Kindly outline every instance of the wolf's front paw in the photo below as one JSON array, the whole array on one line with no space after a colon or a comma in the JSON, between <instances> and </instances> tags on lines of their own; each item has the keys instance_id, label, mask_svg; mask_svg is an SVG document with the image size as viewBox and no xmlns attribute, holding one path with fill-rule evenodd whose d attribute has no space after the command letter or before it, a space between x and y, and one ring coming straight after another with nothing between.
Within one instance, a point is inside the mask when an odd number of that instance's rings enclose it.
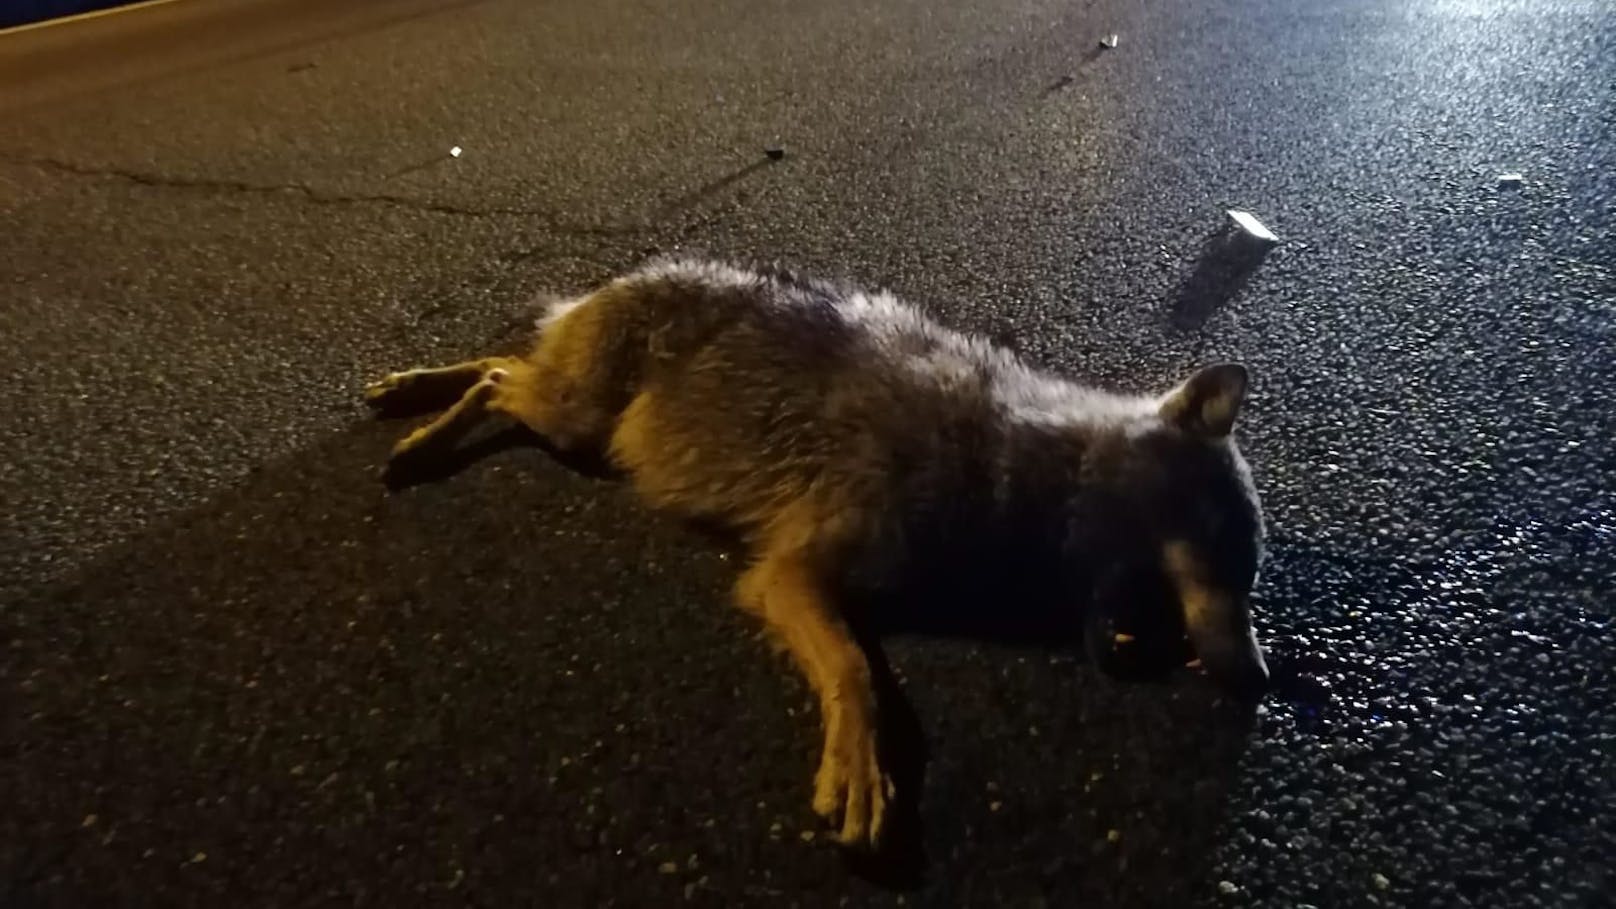
<instances>
[{"instance_id":1,"label":"wolf's front paw","mask_svg":"<svg viewBox=\"0 0 1616 909\"><path fill-rule=\"evenodd\" d=\"M843 845L871 850L879 844L890 806L895 794L894 785L880 764L873 724L844 718L828 732L820 766L815 781L814 811L833 825L840 824L839 840Z\"/></svg>"}]
</instances>

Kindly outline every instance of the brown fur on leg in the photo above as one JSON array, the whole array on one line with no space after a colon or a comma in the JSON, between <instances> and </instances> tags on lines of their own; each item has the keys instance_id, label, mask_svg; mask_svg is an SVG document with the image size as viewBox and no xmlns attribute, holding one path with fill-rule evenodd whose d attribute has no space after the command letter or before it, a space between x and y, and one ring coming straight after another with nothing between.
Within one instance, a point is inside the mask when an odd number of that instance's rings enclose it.
<instances>
[{"instance_id":1,"label":"brown fur on leg","mask_svg":"<svg viewBox=\"0 0 1616 909\"><path fill-rule=\"evenodd\" d=\"M363 396L367 404L385 415L398 416L439 410L450 406L495 368L510 368L515 361L511 358L488 357L442 367L414 369L389 374L366 388Z\"/></svg>"},{"instance_id":2,"label":"brown fur on leg","mask_svg":"<svg viewBox=\"0 0 1616 909\"><path fill-rule=\"evenodd\" d=\"M439 369L396 374L403 378L391 391L383 390L379 395L397 394L411 399L422 383L431 386L433 395L486 365L489 369L446 411L435 420L412 433L396 445L385 475L392 485L407 484L437 473L452 461L458 445L480 421L491 415L508 417L534 433L558 456L602 450L613 420L586 394L578 394L575 381L546 365L513 358L492 358Z\"/></svg>"},{"instance_id":3,"label":"brown fur on leg","mask_svg":"<svg viewBox=\"0 0 1616 909\"><path fill-rule=\"evenodd\" d=\"M391 456L393 461L420 461L444 454L469 432L472 427L486 416L489 403L505 373L496 368L475 384L450 408L433 421L408 435L395 446Z\"/></svg>"},{"instance_id":4,"label":"brown fur on leg","mask_svg":"<svg viewBox=\"0 0 1616 909\"><path fill-rule=\"evenodd\" d=\"M828 596L812 564L801 550L770 550L737 584L737 596L743 607L763 617L790 653L819 697L825 736L821 761L815 780L814 810L832 823L840 823L839 841L849 846L873 847L879 843L894 790L880 763L876 737L877 705L868 660Z\"/></svg>"},{"instance_id":5,"label":"brown fur on leg","mask_svg":"<svg viewBox=\"0 0 1616 909\"><path fill-rule=\"evenodd\" d=\"M504 369L496 390L488 404L489 409L518 421L542 438L555 450L572 453L603 450L614 422L614 414L600 405L591 387L547 362L515 361Z\"/></svg>"}]
</instances>

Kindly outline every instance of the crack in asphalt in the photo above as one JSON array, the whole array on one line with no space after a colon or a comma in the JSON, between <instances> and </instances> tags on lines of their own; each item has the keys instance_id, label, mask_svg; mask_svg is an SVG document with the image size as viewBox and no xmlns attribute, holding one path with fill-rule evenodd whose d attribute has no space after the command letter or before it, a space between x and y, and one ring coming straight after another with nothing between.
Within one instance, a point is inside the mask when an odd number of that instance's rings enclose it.
<instances>
[{"instance_id":1,"label":"crack in asphalt","mask_svg":"<svg viewBox=\"0 0 1616 909\"><path fill-rule=\"evenodd\" d=\"M331 193L300 183L259 184L245 181L195 177L176 177L115 167L93 167L48 157L24 157L0 154L0 162L86 177L118 179L146 187L264 195L292 195L317 205L383 205L428 213L465 217L522 217L542 220L546 226L562 232L583 236L623 236L646 230L650 225L629 223L607 224L585 224L558 220L553 213L544 210L508 207L474 207L433 202L396 194L361 194Z\"/></svg>"},{"instance_id":2,"label":"crack in asphalt","mask_svg":"<svg viewBox=\"0 0 1616 909\"><path fill-rule=\"evenodd\" d=\"M298 197L313 204L335 206L380 205L426 213L470 218L515 217L539 220L545 228L564 235L602 239L620 239L647 235L670 226L667 222L684 213L696 211L732 185L777 162L764 160L741 166L658 206L650 215L637 220L594 224L563 221L549 211L514 207L479 207L432 202L398 194L358 194L325 192L304 183L259 184L246 181L198 177L179 177L115 167L88 166L52 157L21 156L0 152L0 163L31 167L80 177L117 179L150 188ZM674 231L680 239L704 228L726 212L722 204Z\"/></svg>"}]
</instances>

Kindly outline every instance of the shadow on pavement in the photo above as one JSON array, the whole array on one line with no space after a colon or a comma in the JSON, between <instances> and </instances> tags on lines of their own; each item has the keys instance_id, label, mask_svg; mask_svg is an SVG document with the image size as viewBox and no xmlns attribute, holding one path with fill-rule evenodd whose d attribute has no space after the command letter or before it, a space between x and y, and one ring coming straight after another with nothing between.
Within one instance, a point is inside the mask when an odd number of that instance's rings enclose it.
<instances>
[{"instance_id":1,"label":"shadow on pavement","mask_svg":"<svg viewBox=\"0 0 1616 909\"><path fill-rule=\"evenodd\" d=\"M1040 95L1046 98L1069 87L1075 83L1079 77L1085 75L1088 69L1106 52L1106 48L1097 45L1086 51L1073 68L1072 72L1064 74L1043 89Z\"/></svg>"},{"instance_id":2,"label":"shadow on pavement","mask_svg":"<svg viewBox=\"0 0 1616 909\"><path fill-rule=\"evenodd\" d=\"M1043 893L1102 904L1178 905L1204 890L1207 856L1249 731L1250 713L1220 704L1205 685L1124 685L1103 680L1068 654L969 642L892 640L893 668L883 676L894 770L920 801L900 806L892 852L863 863L835 850L807 806L819 735L810 692L760 645L750 620L725 605L735 564L672 523L648 519L623 488L563 471L516 433L490 436L471 470L391 493L377 471L404 423L366 421L254 474L178 520L124 544L68 582L0 612L7 655L0 783L12 803L0 825L1 902L101 904L135 891L175 904L330 898L356 903L549 901L557 905L873 898L886 889L921 890L926 899L1024 902Z\"/></svg>"},{"instance_id":3,"label":"shadow on pavement","mask_svg":"<svg viewBox=\"0 0 1616 909\"><path fill-rule=\"evenodd\" d=\"M1249 280L1267 256L1269 249L1245 239L1236 232L1220 229L1204 238L1193 270L1180 284L1169 309L1168 320L1172 327L1181 331L1197 330L1219 310L1233 301L1244 289Z\"/></svg>"}]
</instances>

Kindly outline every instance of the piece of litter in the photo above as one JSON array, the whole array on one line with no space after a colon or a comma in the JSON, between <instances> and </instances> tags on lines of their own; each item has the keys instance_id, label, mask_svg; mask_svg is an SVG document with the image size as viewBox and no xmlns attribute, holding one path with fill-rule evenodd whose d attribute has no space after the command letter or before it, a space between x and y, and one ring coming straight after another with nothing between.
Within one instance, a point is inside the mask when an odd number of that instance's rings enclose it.
<instances>
[{"instance_id":1,"label":"piece of litter","mask_svg":"<svg viewBox=\"0 0 1616 909\"><path fill-rule=\"evenodd\" d=\"M1107 35L1100 40L1100 45L1105 48L1110 49L1115 49L1119 44L1119 34L1112 33Z\"/></svg>"},{"instance_id":2,"label":"piece of litter","mask_svg":"<svg viewBox=\"0 0 1616 909\"><path fill-rule=\"evenodd\" d=\"M1107 832L1107 841L1114 844L1121 840L1122 836L1121 831L1116 829L1112 829Z\"/></svg>"},{"instance_id":3,"label":"piece of litter","mask_svg":"<svg viewBox=\"0 0 1616 909\"><path fill-rule=\"evenodd\" d=\"M1240 210L1231 209L1226 212L1233 224L1244 234L1253 239L1269 245L1278 244L1278 238L1251 213Z\"/></svg>"},{"instance_id":4,"label":"piece of litter","mask_svg":"<svg viewBox=\"0 0 1616 909\"><path fill-rule=\"evenodd\" d=\"M1240 888L1231 881L1224 880L1219 882L1218 887L1220 894L1227 896L1236 894Z\"/></svg>"},{"instance_id":5,"label":"piece of litter","mask_svg":"<svg viewBox=\"0 0 1616 909\"><path fill-rule=\"evenodd\" d=\"M676 874L679 870L678 865L672 861L667 861L660 864L658 868L659 872L663 874Z\"/></svg>"},{"instance_id":6,"label":"piece of litter","mask_svg":"<svg viewBox=\"0 0 1616 909\"><path fill-rule=\"evenodd\" d=\"M1134 635L1121 632L1119 632L1114 635L1114 640L1116 644L1124 644L1131 643L1136 639Z\"/></svg>"},{"instance_id":7,"label":"piece of litter","mask_svg":"<svg viewBox=\"0 0 1616 909\"><path fill-rule=\"evenodd\" d=\"M785 154L785 150L782 146L774 145L765 148L764 151L767 158L771 160L778 161L784 158Z\"/></svg>"},{"instance_id":8,"label":"piece of litter","mask_svg":"<svg viewBox=\"0 0 1616 909\"><path fill-rule=\"evenodd\" d=\"M1518 187L1524 185L1524 178L1523 174L1515 172L1510 172L1498 175L1497 180L1497 184L1502 187Z\"/></svg>"},{"instance_id":9,"label":"piece of litter","mask_svg":"<svg viewBox=\"0 0 1616 909\"><path fill-rule=\"evenodd\" d=\"M449 149L449 155L456 158L460 157L463 151L460 146L454 146Z\"/></svg>"},{"instance_id":10,"label":"piece of litter","mask_svg":"<svg viewBox=\"0 0 1616 909\"><path fill-rule=\"evenodd\" d=\"M1390 880L1384 875L1378 872L1373 874L1371 880L1375 887L1380 890L1387 890L1390 886Z\"/></svg>"}]
</instances>

